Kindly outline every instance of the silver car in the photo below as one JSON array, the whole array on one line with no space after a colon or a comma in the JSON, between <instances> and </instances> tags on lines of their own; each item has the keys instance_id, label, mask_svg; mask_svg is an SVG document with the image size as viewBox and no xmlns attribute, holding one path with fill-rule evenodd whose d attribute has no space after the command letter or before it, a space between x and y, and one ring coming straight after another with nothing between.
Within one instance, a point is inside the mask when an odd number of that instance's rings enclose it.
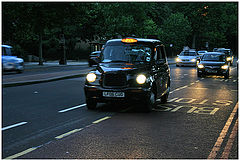
<instances>
[{"instance_id":1,"label":"silver car","mask_svg":"<svg viewBox=\"0 0 240 161\"><path fill-rule=\"evenodd\" d=\"M24 69L24 60L21 58L16 57L18 56L12 56L11 48L12 48L11 46L7 45L2 45L2 68L4 72L9 71L15 71L19 73L22 73Z\"/></svg>"},{"instance_id":2,"label":"silver car","mask_svg":"<svg viewBox=\"0 0 240 161\"><path fill-rule=\"evenodd\" d=\"M177 55L178 57L176 59L176 64L177 68L179 66L196 66L197 62L197 61L199 58L199 57L198 53L194 50L185 50L187 51L183 51L178 55Z\"/></svg>"}]
</instances>

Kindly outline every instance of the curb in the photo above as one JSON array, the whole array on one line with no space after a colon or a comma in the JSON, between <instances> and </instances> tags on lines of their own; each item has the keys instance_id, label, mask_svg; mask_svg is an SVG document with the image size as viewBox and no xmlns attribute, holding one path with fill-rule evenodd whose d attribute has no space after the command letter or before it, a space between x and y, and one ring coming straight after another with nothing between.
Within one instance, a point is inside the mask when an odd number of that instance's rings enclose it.
<instances>
[{"instance_id":1,"label":"curb","mask_svg":"<svg viewBox=\"0 0 240 161\"><path fill-rule=\"evenodd\" d=\"M42 83L55 81L60 80L74 78L80 77L84 77L88 74L84 73L86 74L76 74L61 76L51 78L43 79L28 81L16 82L8 83L4 83L2 84L2 88L10 87L19 86L28 85ZM175 64L175 62L173 63L168 63L169 65L174 64ZM54 66L44 66L47 67L56 67ZM30 69L32 68L27 68Z\"/></svg>"},{"instance_id":2,"label":"curb","mask_svg":"<svg viewBox=\"0 0 240 161\"><path fill-rule=\"evenodd\" d=\"M60 80L74 78L79 77L83 77L87 75L85 74L76 74L72 75L62 76L56 77L45 79L35 80L27 82L20 82L6 83L2 84L3 89L4 88L9 87L19 86L28 85L42 83L55 81Z\"/></svg>"}]
</instances>

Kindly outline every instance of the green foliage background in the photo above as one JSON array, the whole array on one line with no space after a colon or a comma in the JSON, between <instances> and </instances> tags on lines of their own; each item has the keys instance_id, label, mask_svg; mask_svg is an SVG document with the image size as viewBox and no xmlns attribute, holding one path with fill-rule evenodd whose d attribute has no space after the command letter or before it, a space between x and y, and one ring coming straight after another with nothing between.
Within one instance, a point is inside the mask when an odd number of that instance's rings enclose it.
<instances>
[{"instance_id":1,"label":"green foliage background","mask_svg":"<svg viewBox=\"0 0 240 161\"><path fill-rule=\"evenodd\" d=\"M237 56L238 48L238 3L236 2L211 2L207 3L191 2L172 3L162 2L91 2L86 3L84 2L2 2L2 44L13 45L17 56L25 57L29 54L38 56L39 48L43 48L43 56L45 60L59 59L62 55L61 46L59 45L60 35L64 34L66 42L67 59L85 59L88 55L91 49L76 49L74 48L79 39L88 42L96 40L103 41L120 36L133 36L146 38L149 35L157 35L168 49L170 44L174 44L172 50L175 55L182 50L183 46L188 46L197 49L204 49L207 41L209 44L209 51L216 47L220 47L231 48ZM42 36L43 41L38 40Z\"/></svg>"}]
</instances>

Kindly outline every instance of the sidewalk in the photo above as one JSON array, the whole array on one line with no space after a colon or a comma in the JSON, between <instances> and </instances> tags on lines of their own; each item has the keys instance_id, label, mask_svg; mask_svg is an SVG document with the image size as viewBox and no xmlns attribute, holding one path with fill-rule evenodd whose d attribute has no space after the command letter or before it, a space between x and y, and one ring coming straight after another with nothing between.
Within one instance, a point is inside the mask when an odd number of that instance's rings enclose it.
<instances>
[{"instance_id":1,"label":"sidewalk","mask_svg":"<svg viewBox=\"0 0 240 161\"><path fill-rule=\"evenodd\" d=\"M95 67L90 67L86 69L75 70L69 71L62 71L50 73L46 73L27 75L21 75L21 74L16 77L10 78L6 78L2 77L2 87L8 87L25 85L46 82L54 81L63 79L67 79L77 77L84 77L90 70L94 68ZM83 66L81 65L87 66L89 62L85 61L67 61L67 65L59 65L58 61L53 61L51 62L44 62L43 65L38 65L38 62L25 62L25 70L35 69L44 68L56 67L65 66ZM170 64L174 64L176 60L172 59L168 59L168 63Z\"/></svg>"}]
</instances>

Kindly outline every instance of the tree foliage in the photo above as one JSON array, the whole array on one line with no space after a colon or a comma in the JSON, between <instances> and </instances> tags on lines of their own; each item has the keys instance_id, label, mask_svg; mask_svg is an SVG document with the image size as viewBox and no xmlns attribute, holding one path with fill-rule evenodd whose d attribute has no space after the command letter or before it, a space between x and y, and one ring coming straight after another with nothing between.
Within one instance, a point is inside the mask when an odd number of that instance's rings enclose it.
<instances>
[{"instance_id":1,"label":"tree foliage","mask_svg":"<svg viewBox=\"0 0 240 161\"><path fill-rule=\"evenodd\" d=\"M43 58L54 58L58 54L60 35L64 34L66 41L67 53L69 57L73 52L77 39L87 42L94 40L106 40L120 36L133 36L146 38L149 35L157 35L166 45L173 44L174 51L179 52L183 46L195 47L197 49L205 48L205 43L208 42L210 49L217 47L223 47L230 48L237 52L237 43L238 39L237 35L238 5L236 2L215 3L211 2L204 2L190 3L184 2L180 3L154 2L62 2L2 2L2 37L3 43L14 46L19 55L29 54L29 53L37 55L41 36L42 36L43 54Z\"/></svg>"}]
</instances>

